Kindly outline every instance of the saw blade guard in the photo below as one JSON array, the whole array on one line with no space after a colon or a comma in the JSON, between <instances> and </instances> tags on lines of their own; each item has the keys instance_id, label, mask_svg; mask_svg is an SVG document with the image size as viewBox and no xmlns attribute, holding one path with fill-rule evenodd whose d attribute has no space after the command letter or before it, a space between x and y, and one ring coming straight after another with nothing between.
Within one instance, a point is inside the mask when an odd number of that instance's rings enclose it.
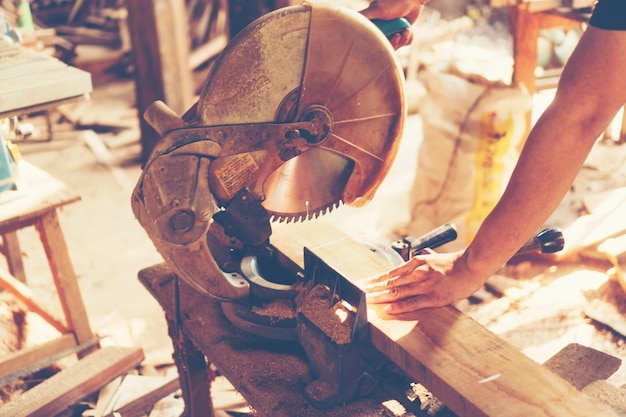
<instances>
[{"instance_id":1,"label":"saw blade guard","mask_svg":"<svg viewBox=\"0 0 626 417\"><path fill-rule=\"evenodd\" d=\"M200 94L195 123L206 125L223 125L241 123L314 121L324 133L314 138L306 138L305 151L277 155L273 150L254 150L219 158L211 165L210 188L218 200L227 201L242 187L247 187L260 198L274 220L304 220L319 216L343 203L354 206L361 206L369 202L390 168L398 150L405 114L403 83L404 77L394 51L386 37L372 22L354 10L319 2L313 2L276 10L258 19L247 27L232 40L216 62Z\"/></svg>"}]
</instances>

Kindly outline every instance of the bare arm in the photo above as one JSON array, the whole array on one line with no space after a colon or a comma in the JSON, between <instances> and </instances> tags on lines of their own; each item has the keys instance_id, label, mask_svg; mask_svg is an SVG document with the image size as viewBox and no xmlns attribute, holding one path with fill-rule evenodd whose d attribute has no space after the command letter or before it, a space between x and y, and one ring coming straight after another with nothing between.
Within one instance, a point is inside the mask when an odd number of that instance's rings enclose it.
<instances>
[{"instance_id":1,"label":"bare arm","mask_svg":"<svg viewBox=\"0 0 626 417\"><path fill-rule=\"evenodd\" d=\"M530 133L510 182L498 204L487 217L473 240L465 251L455 253L420 256L374 280L367 289L369 302L390 304L386 307L389 313L396 313L428 307L445 305L467 297L475 291L512 256L529 237L537 231L562 200L597 139L626 100L626 31L610 31L589 27L585 32L563 71L554 101L542 115Z\"/></svg>"}]
</instances>

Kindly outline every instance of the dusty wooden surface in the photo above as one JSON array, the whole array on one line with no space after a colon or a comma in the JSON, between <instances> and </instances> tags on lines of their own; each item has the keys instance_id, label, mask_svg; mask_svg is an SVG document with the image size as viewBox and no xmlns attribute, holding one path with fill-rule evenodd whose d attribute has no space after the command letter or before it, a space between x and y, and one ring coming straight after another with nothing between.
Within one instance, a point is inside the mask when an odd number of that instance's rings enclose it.
<instances>
[{"instance_id":1,"label":"dusty wooden surface","mask_svg":"<svg viewBox=\"0 0 626 417\"><path fill-rule=\"evenodd\" d=\"M200 294L180 280L180 295L184 302L181 306L181 316L185 317L184 332L244 397L261 417L304 417L308 416L329 417L378 417L387 416L383 402L391 398L379 389L369 392L368 396L346 405L323 410L315 409L302 395L305 385L311 378L302 348L295 342L272 341L237 329L225 317L218 302ZM174 300L175 276L166 265L159 265L141 270L138 278L164 308L167 315L174 318Z\"/></svg>"},{"instance_id":2,"label":"dusty wooden surface","mask_svg":"<svg viewBox=\"0 0 626 417\"><path fill-rule=\"evenodd\" d=\"M0 233L7 233L25 225L33 224L40 215L46 212L80 200L80 195L74 191L61 181L53 177L44 171L22 159L18 166L19 174L24 184L23 190L9 190L2 193L2 199L10 199L0 204Z\"/></svg>"}]
</instances>

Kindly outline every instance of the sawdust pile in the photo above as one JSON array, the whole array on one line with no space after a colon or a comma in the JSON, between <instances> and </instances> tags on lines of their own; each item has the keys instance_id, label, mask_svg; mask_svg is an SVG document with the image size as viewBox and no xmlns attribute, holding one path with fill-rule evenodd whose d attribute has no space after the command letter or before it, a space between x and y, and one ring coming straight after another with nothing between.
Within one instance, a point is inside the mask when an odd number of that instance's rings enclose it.
<instances>
[{"instance_id":1,"label":"sawdust pile","mask_svg":"<svg viewBox=\"0 0 626 417\"><path fill-rule=\"evenodd\" d=\"M262 305L253 307L252 311L257 314L263 316L271 317L279 319L295 319L296 315L296 308L293 300L287 299L274 299Z\"/></svg>"},{"instance_id":2,"label":"sawdust pile","mask_svg":"<svg viewBox=\"0 0 626 417\"><path fill-rule=\"evenodd\" d=\"M295 302L298 306L298 311L304 315L315 325L332 339L338 345L351 343L351 334L355 323L356 317L351 306L347 305L336 297L332 299L330 289L324 285L316 285L308 291L302 291Z\"/></svg>"}]
</instances>

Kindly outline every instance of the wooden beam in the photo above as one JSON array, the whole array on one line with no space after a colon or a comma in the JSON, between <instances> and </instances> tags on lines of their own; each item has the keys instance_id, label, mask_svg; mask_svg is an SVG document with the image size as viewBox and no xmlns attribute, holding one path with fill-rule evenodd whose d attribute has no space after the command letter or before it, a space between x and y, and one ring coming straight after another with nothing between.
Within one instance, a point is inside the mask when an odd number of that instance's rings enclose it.
<instances>
[{"instance_id":1,"label":"wooden beam","mask_svg":"<svg viewBox=\"0 0 626 417\"><path fill-rule=\"evenodd\" d=\"M611 409L591 399L545 367L535 362L453 306L423 310L397 317L386 317L380 310L370 306L367 313L371 332L371 343L415 380L423 385L460 417L511 417L515 416L560 417L617 416ZM383 272L390 267L387 261L362 244L341 233L321 220L300 223L273 223L272 244L302 267L302 246L308 247L328 264L357 285L365 279Z\"/></svg>"},{"instance_id":2,"label":"wooden beam","mask_svg":"<svg viewBox=\"0 0 626 417\"><path fill-rule=\"evenodd\" d=\"M22 283L26 283L26 277L22 257L21 250L18 239L17 232L13 231L14 232L9 232L2 235L2 239L3 243L1 252L5 255L10 274L16 278Z\"/></svg>"},{"instance_id":3,"label":"wooden beam","mask_svg":"<svg viewBox=\"0 0 626 417\"><path fill-rule=\"evenodd\" d=\"M26 349L16 351L2 357L0 361L0 380L7 376L17 372L34 364L65 351L68 351L76 347L74 336L71 334L66 334L57 338Z\"/></svg>"},{"instance_id":4,"label":"wooden beam","mask_svg":"<svg viewBox=\"0 0 626 417\"><path fill-rule=\"evenodd\" d=\"M88 355L73 365L61 371L23 394L16 399L0 407L0 415L15 417L48 417L56 415L82 398L100 388L119 375L128 371L143 361L144 355L141 348L104 347Z\"/></svg>"},{"instance_id":5,"label":"wooden beam","mask_svg":"<svg viewBox=\"0 0 626 417\"><path fill-rule=\"evenodd\" d=\"M41 307L40 303L34 300L31 289L25 284L13 276L3 268L0 268L0 287L12 294L20 301L31 311L37 314L58 331L61 333L68 333L68 327L46 310Z\"/></svg>"},{"instance_id":6,"label":"wooden beam","mask_svg":"<svg viewBox=\"0 0 626 417\"><path fill-rule=\"evenodd\" d=\"M144 111L156 100L161 100L181 116L194 102L194 89L192 75L189 66L189 44L185 14L186 7L183 0L146 0L127 2L129 28L135 63L135 76L137 103L140 119L142 154L142 161L146 161L154 145L160 138L158 134L143 118Z\"/></svg>"}]
</instances>

